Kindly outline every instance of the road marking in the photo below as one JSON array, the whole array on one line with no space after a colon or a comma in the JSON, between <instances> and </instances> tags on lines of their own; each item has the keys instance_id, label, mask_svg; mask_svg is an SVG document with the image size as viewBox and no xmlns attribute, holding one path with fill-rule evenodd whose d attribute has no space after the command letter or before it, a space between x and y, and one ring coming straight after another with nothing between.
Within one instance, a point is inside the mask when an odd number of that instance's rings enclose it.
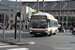
<instances>
[{"instance_id":1,"label":"road marking","mask_svg":"<svg viewBox=\"0 0 75 50\"><path fill-rule=\"evenodd\" d=\"M8 50L30 50L27 48L15 48L13 49L5 49Z\"/></svg>"},{"instance_id":2,"label":"road marking","mask_svg":"<svg viewBox=\"0 0 75 50\"><path fill-rule=\"evenodd\" d=\"M66 49L70 49L70 50L75 48L73 47L54 47L54 49L64 49L62 50Z\"/></svg>"},{"instance_id":3,"label":"road marking","mask_svg":"<svg viewBox=\"0 0 75 50\"><path fill-rule=\"evenodd\" d=\"M0 43L0 45L10 45L7 43Z\"/></svg>"},{"instance_id":4,"label":"road marking","mask_svg":"<svg viewBox=\"0 0 75 50\"><path fill-rule=\"evenodd\" d=\"M14 48L8 49L5 50L30 50L27 48L15 48L16 47L21 47L16 45L11 45L7 43L0 43L0 48L7 48L14 47Z\"/></svg>"},{"instance_id":5,"label":"road marking","mask_svg":"<svg viewBox=\"0 0 75 50\"><path fill-rule=\"evenodd\" d=\"M0 46L0 48L12 47L20 47L16 45L7 45L5 46Z\"/></svg>"}]
</instances>

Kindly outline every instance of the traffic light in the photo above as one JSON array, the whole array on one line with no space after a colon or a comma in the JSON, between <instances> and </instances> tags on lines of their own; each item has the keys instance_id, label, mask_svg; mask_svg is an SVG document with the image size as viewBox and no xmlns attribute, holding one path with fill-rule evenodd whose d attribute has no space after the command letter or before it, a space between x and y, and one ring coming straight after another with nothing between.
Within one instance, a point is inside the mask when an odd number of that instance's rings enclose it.
<instances>
[{"instance_id":1,"label":"traffic light","mask_svg":"<svg viewBox=\"0 0 75 50\"><path fill-rule=\"evenodd\" d=\"M18 11L16 15L19 17L20 17L21 13L19 12Z\"/></svg>"},{"instance_id":2,"label":"traffic light","mask_svg":"<svg viewBox=\"0 0 75 50\"><path fill-rule=\"evenodd\" d=\"M21 13L19 12L17 12L15 18L15 30L14 39L16 39L17 29L17 17L20 17L21 15Z\"/></svg>"}]
</instances>

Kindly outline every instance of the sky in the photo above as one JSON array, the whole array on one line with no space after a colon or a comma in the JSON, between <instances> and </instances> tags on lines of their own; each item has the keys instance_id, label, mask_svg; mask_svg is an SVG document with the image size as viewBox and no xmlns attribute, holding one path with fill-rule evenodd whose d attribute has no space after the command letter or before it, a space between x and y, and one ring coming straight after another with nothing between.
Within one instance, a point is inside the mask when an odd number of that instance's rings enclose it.
<instances>
[{"instance_id":1,"label":"sky","mask_svg":"<svg viewBox=\"0 0 75 50\"><path fill-rule=\"evenodd\" d=\"M24 1L29 2L36 2L38 0L16 0L19 1L26 2ZM59 0L44 0L45 1L61 1ZM15 0L8 0L11 1L17 1ZM60 0L62 1L66 1L68 0ZM39 1L43 1L43 0L39 0ZM70 1L75 1L73 0L72 0Z\"/></svg>"},{"instance_id":2,"label":"sky","mask_svg":"<svg viewBox=\"0 0 75 50\"><path fill-rule=\"evenodd\" d=\"M38 1L36 0L16 0L19 1ZM55 0L43 0L45 1L57 1ZM15 0L10 0L13 1L17 1ZM42 1L42 0L38 0L41 1Z\"/></svg>"},{"instance_id":3,"label":"sky","mask_svg":"<svg viewBox=\"0 0 75 50\"><path fill-rule=\"evenodd\" d=\"M37 0L17 0L17 1L29 1L30 2L30 1L37 1ZM60 1L60 0L44 0L44 1ZM11 0L11 1L16 1L16 0ZM39 0L39 1L43 1L43 0ZM61 1L62 1L62 0Z\"/></svg>"}]
</instances>

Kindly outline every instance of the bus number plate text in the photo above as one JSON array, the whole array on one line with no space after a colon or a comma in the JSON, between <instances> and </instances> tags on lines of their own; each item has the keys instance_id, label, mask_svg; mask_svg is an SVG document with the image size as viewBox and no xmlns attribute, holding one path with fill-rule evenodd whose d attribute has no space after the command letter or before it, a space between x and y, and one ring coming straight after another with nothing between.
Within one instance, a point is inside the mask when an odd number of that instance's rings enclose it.
<instances>
[{"instance_id":1,"label":"bus number plate text","mask_svg":"<svg viewBox=\"0 0 75 50\"><path fill-rule=\"evenodd\" d=\"M41 33L37 33L35 34L39 34Z\"/></svg>"}]
</instances>

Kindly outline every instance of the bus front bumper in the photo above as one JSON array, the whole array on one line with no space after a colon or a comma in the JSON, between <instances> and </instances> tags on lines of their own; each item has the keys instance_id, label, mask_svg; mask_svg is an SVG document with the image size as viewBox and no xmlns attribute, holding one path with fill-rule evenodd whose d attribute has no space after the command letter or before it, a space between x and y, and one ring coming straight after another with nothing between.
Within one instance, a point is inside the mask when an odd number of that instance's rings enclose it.
<instances>
[{"instance_id":1,"label":"bus front bumper","mask_svg":"<svg viewBox=\"0 0 75 50\"><path fill-rule=\"evenodd\" d=\"M42 35L46 35L50 32L48 31L31 31L30 34L37 34Z\"/></svg>"}]
</instances>

